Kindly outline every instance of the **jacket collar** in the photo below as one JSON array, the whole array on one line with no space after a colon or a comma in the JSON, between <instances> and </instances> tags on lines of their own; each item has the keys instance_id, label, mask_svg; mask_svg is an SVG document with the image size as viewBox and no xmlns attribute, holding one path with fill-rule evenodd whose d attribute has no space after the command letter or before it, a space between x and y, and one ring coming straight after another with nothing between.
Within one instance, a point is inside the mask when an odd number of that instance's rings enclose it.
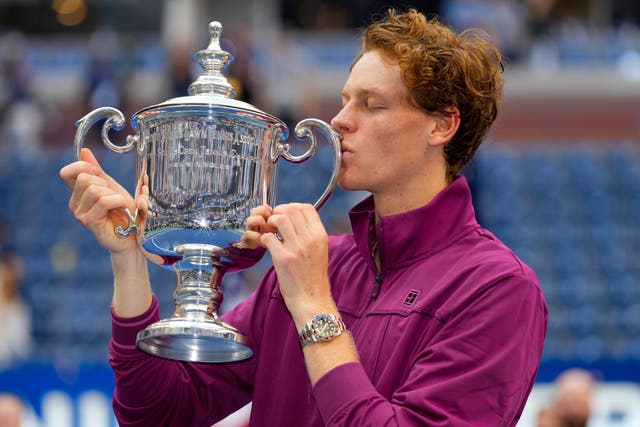
<instances>
[{"instance_id":1,"label":"jacket collar","mask_svg":"<svg viewBox=\"0 0 640 427\"><path fill-rule=\"evenodd\" d=\"M362 255L373 265L372 251L376 238L383 272L410 264L417 258L425 256L446 246L456 239L459 234L479 226L476 220L469 187L465 176L459 176L427 204L419 208L402 213L383 217L376 229L374 220L375 210L373 197L370 196L352 208L349 213L355 242Z\"/></svg>"}]
</instances>

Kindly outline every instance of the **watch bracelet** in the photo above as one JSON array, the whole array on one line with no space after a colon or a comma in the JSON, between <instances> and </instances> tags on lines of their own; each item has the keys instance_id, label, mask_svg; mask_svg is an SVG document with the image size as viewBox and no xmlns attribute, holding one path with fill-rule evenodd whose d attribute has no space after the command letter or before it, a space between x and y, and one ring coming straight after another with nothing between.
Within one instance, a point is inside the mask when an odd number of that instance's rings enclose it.
<instances>
[{"instance_id":1,"label":"watch bracelet","mask_svg":"<svg viewBox=\"0 0 640 427\"><path fill-rule=\"evenodd\" d=\"M311 320L304 325L303 329L299 335L298 338L300 345L303 347L308 344L312 343L321 342L327 342L332 340L338 337L343 333L348 331L345 324L341 317L332 314L331 316L334 318L338 326L338 333L328 339L318 338L313 335L313 329L311 326L313 319L316 315L313 316Z\"/></svg>"}]
</instances>

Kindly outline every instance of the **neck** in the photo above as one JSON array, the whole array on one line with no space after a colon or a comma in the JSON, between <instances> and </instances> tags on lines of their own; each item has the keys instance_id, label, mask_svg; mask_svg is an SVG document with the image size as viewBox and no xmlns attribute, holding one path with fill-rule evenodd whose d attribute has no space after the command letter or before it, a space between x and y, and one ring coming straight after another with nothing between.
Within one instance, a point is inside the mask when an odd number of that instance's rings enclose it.
<instances>
[{"instance_id":1,"label":"neck","mask_svg":"<svg viewBox=\"0 0 640 427\"><path fill-rule=\"evenodd\" d=\"M398 214L419 208L427 204L443 190L447 187L448 183L444 175L441 179L427 181L417 185L413 188L406 186L390 191L382 193L373 193L375 205L375 215L376 223L379 223L382 217L390 215Z\"/></svg>"}]
</instances>

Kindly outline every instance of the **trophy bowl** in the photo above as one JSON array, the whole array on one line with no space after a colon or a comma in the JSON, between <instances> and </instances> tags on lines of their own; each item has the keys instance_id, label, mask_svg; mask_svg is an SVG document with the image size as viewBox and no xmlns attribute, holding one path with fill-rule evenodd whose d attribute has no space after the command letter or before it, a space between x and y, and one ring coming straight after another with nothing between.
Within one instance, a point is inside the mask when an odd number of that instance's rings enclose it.
<instances>
[{"instance_id":1,"label":"trophy bowl","mask_svg":"<svg viewBox=\"0 0 640 427\"><path fill-rule=\"evenodd\" d=\"M218 311L223 298L221 284L224 273L251 268L266 252L261 248L243 248L240 242L250 210L262 204L274 205L275 200L278 158L299 164L311 157L316 150L318 133L332 145L334 157L333 170L328 185L314 205L318 210L329 197L337 182L341 160L340 135L325 122L315 119L304 119L295 126L296 139L308 143L308 149L300 155L292 154L288 143L289 131L285 123L247 103L233 99L236 92L222 73L233 57L219 46L222 27L219 22L210 22L209 27L210 42L207 48L197 53L196 57L204 71L189 87L189 96L174 98L139 111L131 118L131 126L137 132L127 136L124 145L114 144L109 138L110 129L121 130L126 122L122 112L112 107L97 108L78 121L74 144L75 158L79 159L85 137L91 127L102 119L101 139L107 147L119 153L137 150L136 213L125 210L129 218L129 225L116 227L115 233L124 238L134 234L148 259L161 266L176 271L178 281L174 296L176 309L172 316L154 323L137 334L137 347L150 354L177 360L218 363L242 360L252 356L253 352L241 332L221 320Z\"/></svg>"}]
</instances>

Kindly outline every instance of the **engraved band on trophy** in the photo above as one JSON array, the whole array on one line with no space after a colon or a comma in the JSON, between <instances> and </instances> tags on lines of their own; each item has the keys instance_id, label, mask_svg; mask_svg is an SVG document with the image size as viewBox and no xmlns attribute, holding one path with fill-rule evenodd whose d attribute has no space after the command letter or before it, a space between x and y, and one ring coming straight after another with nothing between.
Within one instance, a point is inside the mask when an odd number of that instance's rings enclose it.
<instances>
[{"instance_id":1,"label":"engraved band on trophy","mask_svg":"<svg viewBox=\"0 0 640 427\"><path fill-rule=\"evenodd\" d=\"M289 132L285 123L247 103L234 99L235 91L223 73L233 57L220 47L221 23L212 21L209 25L210 44L195 55L204 72L189 87L189 96L174 98L138 111L130 121L137 133L127 136L125 145L114 144L109 138L109 131L123 129L126 120L119 110L109 107L97 108L78 121L74 142L75 158L79 159L85 137L90 128L103 119L101 134L103 143L112 150L121 153L137 149L136 212L126 211L129 221L127 228L118 226L114 232L124 238L135 232L138 241L150 261L177 272L178 282L174 295L176 307L174 314L151 325L137 334L137 345L141 350L159 356L179 360L203 362L224 362L244 360L254 353L240 332L220 319L218 310L222 300L221 282L224 273L249 268L260 260L265 250L243 248L239 242L251 209L262 204L274 204L278 157L296 163L308 160L317 149L316 132L333 145L333 170L328 185L314 206L319 210L336 186L341 159L340 135L325 122L315 119L303 119L295 128L296 138L309 142L310 148L301 155L293 155L287 142ZM144 184L149 192L141 192Z\"/></svg>"}]
</instances>

